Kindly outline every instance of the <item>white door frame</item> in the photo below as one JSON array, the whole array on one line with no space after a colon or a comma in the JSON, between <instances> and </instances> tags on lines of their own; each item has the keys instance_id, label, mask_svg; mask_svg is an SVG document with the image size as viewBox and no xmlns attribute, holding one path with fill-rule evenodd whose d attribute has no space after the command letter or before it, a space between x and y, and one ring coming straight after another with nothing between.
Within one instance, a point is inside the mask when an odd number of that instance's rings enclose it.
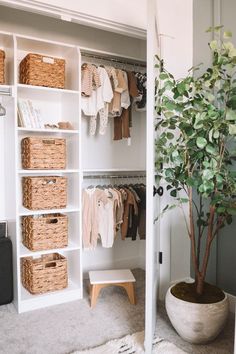
<instances>
[{"instance_id":1,"label":"white door frame","mask_svg":"<svg viewBox=\"0 0 236 354\"><path fill-rule=\"evenodd\" d=\"M147 149L146 153L147 175L147 193L146 212L147 218L146 235L146 286L145 309L145 353L150 354L152 353L152 348L153 338L156 327L157 303L159 283L159 270L158 255L160 248L160 223L154 225L155 211L159 209L156 203L160 203L157 197L153 198L153 187L155 184L155 168L154 164L155 152L155 131L154 127L155 123L155 114L154 110L155 104L155 71L154 67L155 63L154 57L158 50L158 40L156 16L156 0L148 0L147 3L148 8L147 49L147 110L146 114L147 128Z\"/></svg>"}]
</instances>

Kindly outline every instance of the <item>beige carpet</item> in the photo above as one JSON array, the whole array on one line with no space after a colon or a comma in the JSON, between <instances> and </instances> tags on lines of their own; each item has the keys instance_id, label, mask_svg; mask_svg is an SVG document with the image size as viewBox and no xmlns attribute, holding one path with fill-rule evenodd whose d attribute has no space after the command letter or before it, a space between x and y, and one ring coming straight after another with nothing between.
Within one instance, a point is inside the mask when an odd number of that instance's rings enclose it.
<instances>
[{"instance_id":1,"label":"beige carpet","mask_svg":"<svg viewBox=\"0 0 236 354\"><path fill-rule=\"evenodd\" d=\"M144 331L138 332L131 335L128 335L120 339L110 341L104 345L82 351L76 351L71 354L132 354L145 354L143 345L144 341ZM153 345L153 349L152 354L185 354L187 353L178 348L173 344L158 337L154 339Z\"/></svg>"},{"instance_id":2,"label":"beige carpet","mask_svg":"<svg viewBox=\"0 0 236 354\"><path fill-rule=\"evenodd\" d=\"M84 299L69 303L50 307L18 315L13 305L0 306L0 354L67 354L77 350L96 347L115 339L144 330L145 304L145 272L139 269L133 270L137 283L136 291L137 295L137 306L130 305L127 296L123 290L117 287L106 288L100 295L96 306L92 311L89 305L89 301L87 291L87 281L85 285ZM213 342L207 345L192 345L182 340L177 334L171 325L164 308L164 304L159 302L158 307L156 336L174 344L189 354L233 354L234 330L234 315L230 316L227 324L221 335Z\"/></svg>"}]
</instances>

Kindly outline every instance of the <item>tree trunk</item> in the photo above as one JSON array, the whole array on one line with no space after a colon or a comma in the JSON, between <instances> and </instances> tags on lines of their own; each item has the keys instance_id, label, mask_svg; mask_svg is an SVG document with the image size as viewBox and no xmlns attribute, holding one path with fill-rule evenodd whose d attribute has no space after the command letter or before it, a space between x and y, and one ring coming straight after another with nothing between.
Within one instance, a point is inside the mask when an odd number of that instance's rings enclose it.
<instances>
[{"instance_id":1,"label":"tree trunk","mask_svg":"<svg viewBox=\"0 0 236 354\"><path fill-rule=\"evenodd\" d=\"M204 287L204 283L206 275L207 267L210 255L211 246L213 238L213 230L215 211L215 206L211 206L210 209L210 214L208 224L208 230L204 256L203 259L203 263L201 272L198 267L198 273L195 272L196 282L196 291L198 295L202 295L203 293Z\"/></svg>"},{"instance_id":2,"label":"tree trunk","mask_svg":"<svg viewBox=\"0 0 236 354\"><path fill-rule=\"evenodd\" d=\"M196 275L196 291L198 295L202 295L203 294L204 286L204 278L199 275Z\"/></svg>"}]
</instances>

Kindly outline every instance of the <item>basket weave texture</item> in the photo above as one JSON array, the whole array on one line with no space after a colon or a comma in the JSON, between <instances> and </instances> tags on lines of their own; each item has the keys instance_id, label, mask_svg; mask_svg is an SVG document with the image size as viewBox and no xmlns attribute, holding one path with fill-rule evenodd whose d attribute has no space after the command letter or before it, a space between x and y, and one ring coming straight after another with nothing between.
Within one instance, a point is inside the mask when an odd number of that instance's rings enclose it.
<instances>
[{"instance_id":1,"label":"basket weave texture","mask_svg":"<svg viewBox=\"0 0 236 354\"><path fill-rule=\"evenodd\" d=\"M20 83L24 84L49 87L65 89L65 60L60 58L47 57L42 55L38 54L29 53L20 63Z\"/></svg>"},{"instance_id":2,"label":"basket weave texture","mask_svg":"<svg viewBox=\"0 0 236 354\"><path fill-rule=\"evenodd\" d=\"M66 139L56 138L32 137L27 137L21 140L21 145L22 167L25 169L66 169Z\"/></svg>"},{"instance_id":3,"label":"basket weave texture","mask_svg":"<svg viewBox=\"0 0 236 354\"><path fill-rule=\"evenodd\" d=\"M36 251L54 249L67 247L68 243L68 215L59 214L49 214L37 216L26 216L22 218L22 229L23 243L26 247L32 251Z\"/></svg>"},{"instance_id":4,"label":"basket weave texture","mask_svg":"<svg viewBox=\"0 0 236 354\"><path fill-rule=\"evenodd\" d=\"M2 50L0 50L0 84L5 84L5 52Z\"/></svg>"},{"instance_id":5,"label":"basket weave texture","mask_svg":"<svg viewBox=\"0 0 236 354\"><path fill-rule=\"evenodd\" d=\"M57 253L52 253L54 254L43 255L39 258L33 259L33 257L22 258L21 263L21 273L22 283L25 288L32 294L41 294L50 291L60 290L66 288L68 285L67 259L63 256Z\"/></svg>"},{"instance_id":6,"label":"basket weave texture","mask_svg":"<svg viewBox=\"0 0 236 354\"><path fill-rule=\"evenodd\" d=\"M31 210L50 209L56 209L65 208L67 204L67 178L65 177L52 176L32 177L22 177L23 197L23 206Z\"/></svg>"}]
</instances>

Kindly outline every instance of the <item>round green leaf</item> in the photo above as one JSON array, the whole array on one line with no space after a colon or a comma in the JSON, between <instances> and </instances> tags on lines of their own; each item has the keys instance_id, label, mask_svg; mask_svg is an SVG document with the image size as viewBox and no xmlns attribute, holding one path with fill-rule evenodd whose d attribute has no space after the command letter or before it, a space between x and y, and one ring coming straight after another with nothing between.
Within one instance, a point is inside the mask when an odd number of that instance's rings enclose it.
<instances>
[{"instance_id":1,"label":"round green leaf","mask_svg":"<svg viewBox=\"0 0 236 354\"><path fill-rule=\"evenodd\" d=\"M214 131L213 137L215 138L213 139L218 139L220 134L218 130Z\"/></svg>"},{"instance_id":2,"label":"round green leaf","mask_svg":"<svg viewBox=\"0 0 236 354\"><path fill-rule=\"evenodd\" d=\"M163 80L167 79L169 77L167 73L161 73L159 76L160 79Z\"/></svg>"},{"instance_id":3,"label":"round green leaf","mask_svg":"<svg viewBox=\"0 0 236 354\"><path fill-rule=\"evenodd\" d=\"M207 140L203 137L198 137L196 141L197 146L201 149L203 149L207 144Z\"/></svg>"},{"instance_id":4,"label":"round green leaf","mask_svg":"<svg viewBox=\"0 0 236 354\"><path fill-rule=\"evenodd\" d=\"M214 172L213 171L209 169L205 169L203 172L203 178L207 180L209 180L213 178L214 176Z\"/></svg>"},{"instance_id":5,"label":"round green leaf","mask_svg":"<svg viewBox=\"0 0 236 354\"><path fill-rule=\"evenodd\" d=\"M166 134L167 138L168 139L170 140L174 138L174 134L170 132L167 132L167 136Z\"/></svg>"},{"instance_id":6,"label":"round green leaf","mask_svg":"<svg viewBox=\"0 0 236 354\"><path fill-rule=\"evenodd\" d=\"M209 144L206 145L206 150L209 154L214 155L218 154L217 153L214 146Z\"/></svg>"}]
</instances>

